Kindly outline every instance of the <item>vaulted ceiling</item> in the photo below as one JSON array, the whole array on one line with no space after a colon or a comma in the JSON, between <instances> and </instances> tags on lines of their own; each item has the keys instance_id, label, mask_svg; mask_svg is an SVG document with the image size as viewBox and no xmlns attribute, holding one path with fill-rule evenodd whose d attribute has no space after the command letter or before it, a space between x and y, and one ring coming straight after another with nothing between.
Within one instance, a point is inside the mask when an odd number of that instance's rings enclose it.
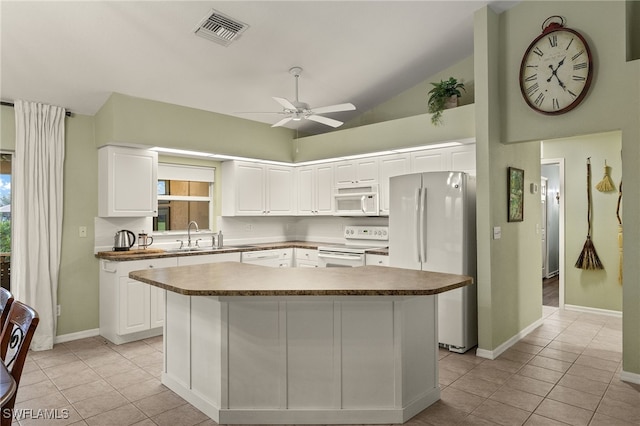
<instances>
[{"instance_id":1,"label":"vaulted ceiling","mask_svg":"<svg viewBox=\"0 0 640 426\"><path fill-rule=\"evenodd\" d=\"M487 3L500 12L516 2L480 1L108 1L0 1L1 69L0 96L4 102L23 99L63 106L76 113L94 115L113 92L225 114L272 124L280 120L282 108L272 96L295 100L294 77L287 71L295 65L304 68L299 83L299 98L313 107L349 102L358 107L356 111L330 113L326 116L345 122L472 54L473 53L473 13ZM193 30L213 10L248 25L246 31L226 47L195 35ZM333 130L327 126L304 120L288 123L289 127L313 134Z\"/></svg>"}]
</instances>

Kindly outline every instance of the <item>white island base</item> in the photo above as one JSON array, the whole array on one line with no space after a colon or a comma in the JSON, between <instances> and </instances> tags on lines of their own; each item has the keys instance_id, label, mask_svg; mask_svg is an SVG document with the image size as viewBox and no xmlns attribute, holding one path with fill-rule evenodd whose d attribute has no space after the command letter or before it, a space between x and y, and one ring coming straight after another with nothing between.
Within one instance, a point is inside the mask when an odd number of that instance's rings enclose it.
<instances>
[{"instance_id":1,"label":"white island base","mask_svg":"<svg viewBox=\"0 0 640 426\"><path fill-rule=\"evenodd\" d=\"M345 424L403 423L439 399L437 325L437 296L237 296L232 297L190 296L168 291L166 297L166 319L164 329L164 370L161 382L220 424L252 424Z\"/></svg>"}]
</instances>

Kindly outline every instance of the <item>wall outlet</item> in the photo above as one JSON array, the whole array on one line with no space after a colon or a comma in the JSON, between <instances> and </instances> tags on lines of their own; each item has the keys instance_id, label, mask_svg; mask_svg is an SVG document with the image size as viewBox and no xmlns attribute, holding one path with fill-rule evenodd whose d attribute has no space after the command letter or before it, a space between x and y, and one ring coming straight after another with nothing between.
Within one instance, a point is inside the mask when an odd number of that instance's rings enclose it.
<instances>
[{"instance_id":1,"label":"wall outlet","mask_svg":"<svg viewBox=\"0 0 640 426\"><path fill-rule=\"evenodd\" d=\"M85 226L80 226L79 229L79 237L82 238L86 238L87 236L87 227Z\"/></svg>"},{"instance_id":2,"label":"wall outlet","mask_svg":"<svg viewBox=\"0 0 640 426\"><path fill-rule=\"evenodd\" d=\"M59 316L61 315L61 305L58 304L57 306L57 310L56 315Z\"/></svg>"}]
</instances>

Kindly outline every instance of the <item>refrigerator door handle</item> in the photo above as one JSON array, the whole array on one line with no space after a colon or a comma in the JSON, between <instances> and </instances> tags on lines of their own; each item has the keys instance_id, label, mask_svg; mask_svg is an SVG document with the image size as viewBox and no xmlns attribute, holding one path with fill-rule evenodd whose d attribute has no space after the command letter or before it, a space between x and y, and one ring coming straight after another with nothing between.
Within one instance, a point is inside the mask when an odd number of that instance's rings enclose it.
<instances>
[{"instance_id":1,"label":"refrigerator door handle","mask_svg":"<svg viewBox=\"0 0 640 426\"><path fill-rule=\"evenodd\" d=\"M423 263L427 261L426 256L426 240L427 236L426 234L427 230L426 223L426 210L425 208L426 204L427 192L427 188L422 188L420 200L420 211L419 215L420 225L420 236L419 249L421 261Z\"/></svg>"},{"instance_id":2,"label":"refrigerator door handle","mask_svg":"<svg viewBox=\"0 0 640 426\"><path fill-rule=\"evenodd\" d=\"M418 262L422 262L421 253L422 253L421 248L421 231L422 233L421 224L421 217L420 204L422 188L418 187L415 191L415 211L416 225L415 229L417 230L417 235L415 235L415 241L417 250L416 250L418 257Z\"/></svg>"}]
</instances>

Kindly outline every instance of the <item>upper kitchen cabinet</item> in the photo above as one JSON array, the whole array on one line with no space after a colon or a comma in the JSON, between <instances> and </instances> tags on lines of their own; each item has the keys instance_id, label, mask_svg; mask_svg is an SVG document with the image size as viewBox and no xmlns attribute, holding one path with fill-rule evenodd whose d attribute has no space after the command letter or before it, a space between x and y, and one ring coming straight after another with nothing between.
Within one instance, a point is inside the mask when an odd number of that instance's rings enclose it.
<instances>
[{"instance_id":1,"label":"upper kitchen cabinet","mask_svg":"<svg viewBox=\"0 0 640 426\"><path fill-rule=\"evenodd\" d=\"M222 216L258 216L271 215L275 216L294 215L295 211L294 193L295 184L293 167L238 161L231 161L222 163Z\"/></svg>"},{"instance_id":2,"label":"upper kitchen cabinet","mask_svg":"<svg viewBox=\"0 0 640 426\"><path fill-rule=\"evenodd\" d=\"M378 184L378 172L379 160L375 157L371 157L353 160L335 162L335 183L336 187L350 186L364 184Z\"/></svg>"},{"instance_id":3,"label":"upper kitchen cabinet","mask_svg":"<svg viewBox=\"0 0 640 426\"><path fill-rule=\"evenodd\" d=\"M146 150L115 146L104 146L98 151L99 198L98 213L99 217L152 217L157 216L157 177L158 161L157 152Z\"/></svg>"},{"instance_id":4,"label":"upper kitchen cabinet","mask_svg":"<svg viewBox=\"0 0 640 426\"><path fill-rule=\"evenodd\" d=\"M379 159L379 172L380 204L380 215L389 215L389 178L395 176L407 174L411 172L410 154L398 154L396 155L388 155L384 156Z\"/></svg>"},{"instance_id":5,"label":"upper kitchen cabinet","mask_svg":"<svg viewBox=\"0 0 640 426\"><path fill-rule=\"evenodd\" d=\"M417 151L411 154L411 172L416 173L420 172L443 171L460 171L475 175L475 144L464 144L458 146Z\"/></svg>"},{"instance_id":6,"label":"upper kitchen cabinet","mask_svg":"<svg viewBox=\"0 0 640 426\"><path fill-rule=\"evenodd\" d=\"M333 191L333 175L334 173L332 164L320 164L320 165L300 167L297 168L297 183L298 187L297 194L298 207L297 211L298 215L332 215L334 210L333 205L334 196Z\"/></svg>"}]
</instances>

